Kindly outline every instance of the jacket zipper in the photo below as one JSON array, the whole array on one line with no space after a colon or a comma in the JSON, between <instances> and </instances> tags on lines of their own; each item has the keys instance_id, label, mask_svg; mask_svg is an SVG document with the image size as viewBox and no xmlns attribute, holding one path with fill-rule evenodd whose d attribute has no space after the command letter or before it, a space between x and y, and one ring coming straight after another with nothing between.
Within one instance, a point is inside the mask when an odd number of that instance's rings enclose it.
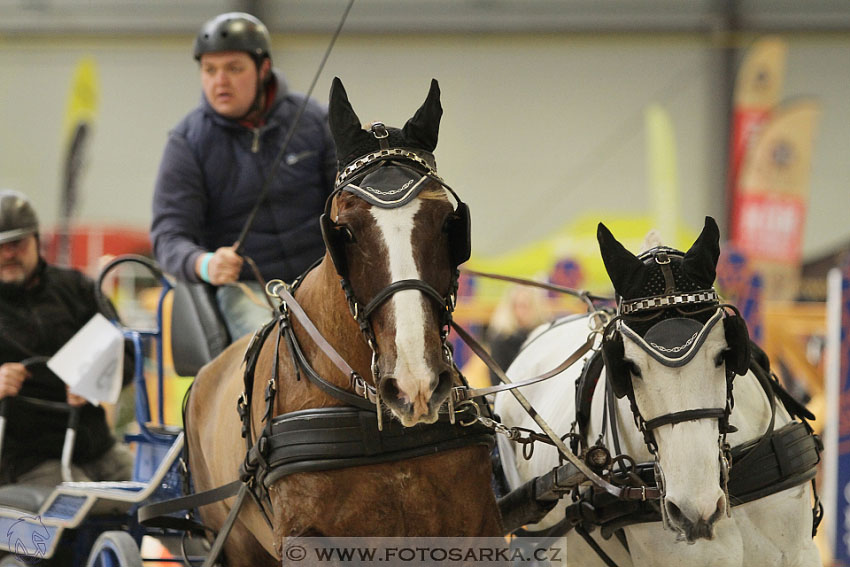
<instances>
[{"instance_id":1,"label":"jacket zipper","mask_svg":"<svg viewBox=\"0 0 850 567\"><path fill-rule=\"evenodd\" d=\"M259 150L260 134L260 128L258 127L253 129L254 136L251 148L252 153L256 154Z\"/></svg>"}]
</instances>

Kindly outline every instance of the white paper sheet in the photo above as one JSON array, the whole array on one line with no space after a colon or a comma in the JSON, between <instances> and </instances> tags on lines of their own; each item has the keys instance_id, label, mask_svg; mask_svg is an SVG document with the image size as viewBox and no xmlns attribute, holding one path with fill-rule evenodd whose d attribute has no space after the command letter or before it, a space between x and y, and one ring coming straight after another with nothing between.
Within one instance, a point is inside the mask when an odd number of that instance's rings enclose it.
<instances>
[{"instance_id":1,"label":"white paper sheet","mask_svg":"<svg viewBox=\"0 0 850 567\"><path fill-rule=\"evenodd\" d=\"M97 314L84 326L48 361L47 366L69 386L71 393L79 395L96 405L101 402L116 403L121 392L123 371L124 338L122 332L100 314Z\"/></svg>"}]
</instances>

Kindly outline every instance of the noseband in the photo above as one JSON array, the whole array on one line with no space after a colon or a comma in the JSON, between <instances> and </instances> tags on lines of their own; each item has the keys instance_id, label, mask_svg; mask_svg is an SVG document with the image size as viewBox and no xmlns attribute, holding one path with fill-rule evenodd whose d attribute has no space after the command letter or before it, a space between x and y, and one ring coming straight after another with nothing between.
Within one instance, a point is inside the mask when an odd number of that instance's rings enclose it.
<instances>
[{"instance_id":1,"label":"noseband","mask_svg":"<svg viewBox=\"0 0 850 567\"><path fill-rule=\"evenodd\" d=\"M417 290L437 303L440 313L440 334L444 356L451 367L454 363L447 341L456 301L459 273L457 266L470 258L470 228L468 208L455 192L437 175L432 154L421 150L388 147L388 134L383 124L377 122L372 125L372 132L382 149L357 158L343 169L336 182L335 189L328 198L320 222L324 240L336 270L351 313L372 352L371 368L374 386L364 384L364 389L374 398L376 405L380 406L380 396L377 387L381 377L377 363L378 349L370 318L376 309L396 293L405 290ZM380 208L398 208L416 197L429 180L436 181L452 195L457 203L455 211L450 214L444 229L448 234L452 272L448 293L444 296L429 283L421 279L405 279L392 282L380 290L363 306L356 296L349 280L345 249L346 237L350 237L349 228L335 222L330 215L332 201L337 194L347 191ZM393 187L378 187L381 177L390 182L401 180L403 184ZM367 176L375 180L370 186L365 183ZM381 412L378 406L379 428Z\"/></svg>"}]
</instances>

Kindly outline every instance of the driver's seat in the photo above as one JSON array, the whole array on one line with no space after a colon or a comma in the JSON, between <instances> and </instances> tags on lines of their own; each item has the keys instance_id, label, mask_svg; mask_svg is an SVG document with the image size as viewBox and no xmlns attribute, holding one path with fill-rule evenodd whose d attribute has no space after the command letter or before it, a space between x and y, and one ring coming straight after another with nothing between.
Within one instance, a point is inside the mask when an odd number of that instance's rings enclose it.
<instances>
[{"instance_id":1,"label":"driver's seat","mask_svg":"<svg viewBox=\"0 0 850 567\"><path fill-rule=\"evenodd\" d=\"M205 283L189 283L178 280L173 287L173 301L171 321L171 341L173 364L176 373L181 376L195 376L200 368L221 353L232 341L216 300L216 287Z\"/></svg>"}]
</instances>

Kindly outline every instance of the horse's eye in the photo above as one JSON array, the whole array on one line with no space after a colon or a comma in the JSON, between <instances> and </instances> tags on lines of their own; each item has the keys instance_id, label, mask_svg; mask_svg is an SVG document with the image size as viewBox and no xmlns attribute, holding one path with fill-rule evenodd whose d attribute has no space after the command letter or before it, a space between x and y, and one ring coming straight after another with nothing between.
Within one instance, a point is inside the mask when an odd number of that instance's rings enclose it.
<instances>
[{"instance_id":1,"label":"horse's eye","mask_svg":"<svg viewBox=\"0 0 850 567\"><path fill-rule=\"evenodd\" d=\"M635 377L640 378L642 377L641 371L637 364L630 360L625 360L627 365L630 373Z\"/></svg>"},{"instance_id":2,"label":"horse's eye","mask_svg":"<svg viewBox=\"0 0 850 567\"><path fill-rule=\"evenodd\" d=\"M341 226L337 229L341 235L343 240L347 243L354 243L356 240L353 233L348 226Z\"/></svg>"},{"instance_id":3,"label":"horse's eye","mask_svg":"<svg viewBox=\"0 0 850 567\"><path fill-rule=\"evenodd\" d=\"M725 363L726 356L730 349L725 349L716 354L714 360L715 366L719 368Z\"/></svg>"}]
</instances>

